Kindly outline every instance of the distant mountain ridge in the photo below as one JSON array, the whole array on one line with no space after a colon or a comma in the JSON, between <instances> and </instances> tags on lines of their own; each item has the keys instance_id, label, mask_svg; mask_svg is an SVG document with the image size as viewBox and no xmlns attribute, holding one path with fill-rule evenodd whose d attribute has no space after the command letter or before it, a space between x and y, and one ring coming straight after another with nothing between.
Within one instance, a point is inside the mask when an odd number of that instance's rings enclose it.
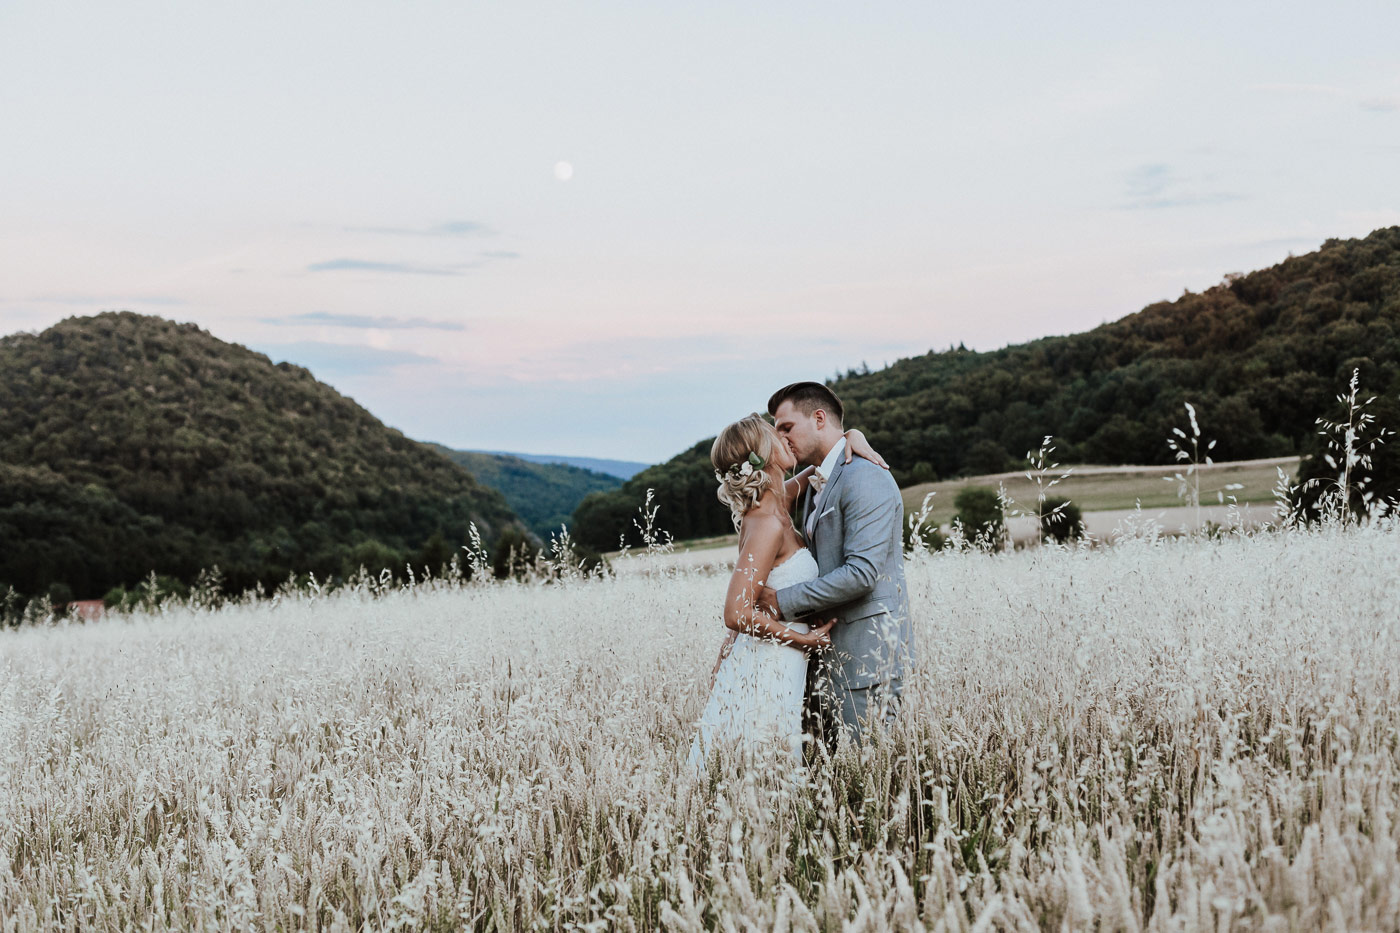
<instances>
[{"instance_id":1,"label":"distant mountain ridge","mask_svg":"<svg viewBox=\"0 0 1400 933\"><path fill-rule=\"evenodd\" d=\"M0 580L31 596L57 586L80 598L99 596L109 587L134 584L154 570L189 583L200 571L218 565L229 587L275 586L290 574L342 575L363 567L403 573L406 561L439 568L467 538L473 522L489 541L520 522L501 495L428 447L386 426L359 405L314 378L307 370L214 338L197 326L126 312L67 319L37 335L21 333L0 340Z\"/></svg>"},{"instance_id":2,"label":"distant mountain ridge","mask_svg":"<svg viewBox=\"0 0 1400 933\"><path fill-rule=\"evenodd\" d=\"M851 372L831 384L846 406L846 424L863 429L903 482L999 472L1017 464L1048 435L1054 435L1058 461L1113 464L1172 462L1165 440L1173 428L1186 427L1185 401L1194 404L1204 435L1219 441L1213 457L1225 461L1320 452L1316 417L1337 414L1336 397L1356 368L1365 394L1379 396L1373 409L1382 425L1400 428L1400 227L1388 227L1360 239L1328 240L1319 250L1246 275L1230 274L1216 287L1156 304L1084 333L1047 338L984 353L957 348L904 359L876 372ZM729 513L715 501L708 440L634 476L615 491L592 494L580 504L573 523L582 542L600 550L637 537L631 522L648 489L655 489L659 524L682 539L730 532ZM1400 445L1391 443L1377 451L1375 472L1385 492L1400 486ZM1326 469L1320 456L1304 462L1304 473Z\"/></svg>"},{"instance_id":3,"label":"distant mountain ridge","mask_svg":"<svg viewBox=\"0 0 1400 933\"><path fill-rule=\"evenodd\" d=\"M482 483L501 492L510 506L542 541L546 541L570 523L573 512L585 496L592 492L616 489L624 481L619 477L558 462L533 462L514 455L454 450L439 444L428 444L449 459L466 469Z\"/></svg>"},{"instance_id":4,"label":"distant mountain ridge","mask_svg":"<svg viewBox=\"0 0 1400 933\"><path fill-rule=\"evenodd\" d=\"M503 451L464 451L468 453L480 453L514 458L540 464L562 464L612 476L625 481L652 464L630 461L561 455L545 455Z\"/></svg>"}]
</instances>

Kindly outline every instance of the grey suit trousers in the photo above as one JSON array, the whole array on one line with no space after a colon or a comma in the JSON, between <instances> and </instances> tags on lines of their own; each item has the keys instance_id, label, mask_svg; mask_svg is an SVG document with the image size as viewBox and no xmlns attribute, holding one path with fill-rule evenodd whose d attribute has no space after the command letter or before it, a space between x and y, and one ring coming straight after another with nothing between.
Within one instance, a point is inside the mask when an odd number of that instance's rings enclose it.
<instances>
[{"instance_id":1,"label":"grey suit trousers","mask_svg":"<svg viewBox=\"0 0 1400 933\"><path fill-rule=\"evenodd\" d=\"M868 731L878 720L888 727L892 725L902 697L902 677L857 688L838 688L833 681L833 668L822 659L813 656L809 661L803 724L804 731L826 746L829 753L835 753L844 735L848 741L860 744ZM839 668L835 672L835 679L840 680Z\"/></svg>"}]
</instances>

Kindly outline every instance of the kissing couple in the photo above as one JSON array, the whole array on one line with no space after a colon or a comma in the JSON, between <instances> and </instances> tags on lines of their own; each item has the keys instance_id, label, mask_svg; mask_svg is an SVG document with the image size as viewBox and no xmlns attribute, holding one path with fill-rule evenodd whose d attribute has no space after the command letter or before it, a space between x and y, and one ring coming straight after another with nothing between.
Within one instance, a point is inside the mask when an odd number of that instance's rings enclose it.
<instances>
[{"instance_id":1,"label":"kissing couple","mask_svg":"<svg viewBox=\"0 0 1400 933\"><path fill-rule=\"evenodd\" d=\"M724 746L744 753L775 745L800 757L804 733L834 752L843 738L858 743L873 724L893 720L912 658L910 612L903 565L903 500L888 467L859 431L844 431L842 401L822 382L798 382L778 390L767 402L773 424L755 413L722 429L711 448L720 501L729 507L739 537L737 558L724 604L724 624L729 631L713 674L711 690L690 753L690 768L700 771L709 752Z\"/></svg>"}]
</instances>

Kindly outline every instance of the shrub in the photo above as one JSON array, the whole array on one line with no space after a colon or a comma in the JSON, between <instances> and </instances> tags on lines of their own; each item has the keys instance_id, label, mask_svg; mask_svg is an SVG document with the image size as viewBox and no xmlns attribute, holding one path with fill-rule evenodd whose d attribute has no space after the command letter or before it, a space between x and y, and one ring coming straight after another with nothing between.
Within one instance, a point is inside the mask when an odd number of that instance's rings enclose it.
<instances>
[{"instance_id":1,"label":"shrub","mask_svg":"<svg viewBox=\"0 0 1400 933\"><path fill-rule=\"evenodd\" d=\"M969 486L960 491L953 502L958 510L955 519L961 523L968 539L990 546L999 545L1003 537L1005 528L1003 511L997 492L989 487L977 487Z\"/></svg>"},{"instance_id":2,"label":"shrub","mask_svg":"<svg viewBox=\"0 0 1400 933\"><path fill-rule=\"evenodd\" d=\"M103 597L104 608L125 611L134 611L138 609L152 609L171 599L184 600L189 597L189 588L176 578L152 573L143 583L128 589L122 586L112 587Z\"/></svg>"},{"instance_id":3,"label":"shrub","mask_svg":"<svg viewBox=\"0 0 1400 933\"><path fill-rule=\"evenodd\" d=\"M47 594L50 601L53 605L60 608L65 606L74 599L74 594L72 588L65 583L59 582L55 582L48 587Z\"/></svg>"},{"instance_id":4,"label":"shrub","mask_svg":"<svg viewBox=\"0 0 1400 933\"><path fill-rule=\"evenodd\" d=\"M0 625L10 625L17 624L22 617L25 601L23 595L7 583L0 582Z\"/></svg>"},{"instance_id":5,"label":"shrub","mask_svg":"<svg viewBox=\"0 0 1400 933\"><path fill-rule=\"evenodd\" d=\"M1082 511L1075 503L1064 497L1047 497L1043 504L1040 521L1042 539L1052 539L1061 544L1081 538L1084 531Z\"/></svg>"},{"instance_id":6,"label":"shrub","mask_svg":"<svg viewBox=\"0 0 1400 933\"><path fill-rule=\"evenodd\" d=\"M941 550L947 543L947 538L933 519L929 518L919 521L917 516L911 516L906 520L903 535L903 546L906 553L916 550L916 536L922 540L923 546L929 550Z\"/></svg>"},{"instance_id":7,"label":"shrub","mask_svg":"<svg viewBox=\"0 0 1400 933\"><path fill-rule=\"evenodd\" d=\"M134 608L138 600L137 596L120 585L112 588L104 595L103 602L106 609L128 610Z\"/></svg>"},{"instance_id":8,"label":"shrub","mask_svg":"<svg viewBox=\"0 0 1400 933\"><path fill-rule=\"evenodd\" d=\"M492 553L492 574L498 579L514 578L523 579L534 564L540 552L539 546L523 531L515 526L509 526L500 534Z\"/></svg>"}]
</instances>

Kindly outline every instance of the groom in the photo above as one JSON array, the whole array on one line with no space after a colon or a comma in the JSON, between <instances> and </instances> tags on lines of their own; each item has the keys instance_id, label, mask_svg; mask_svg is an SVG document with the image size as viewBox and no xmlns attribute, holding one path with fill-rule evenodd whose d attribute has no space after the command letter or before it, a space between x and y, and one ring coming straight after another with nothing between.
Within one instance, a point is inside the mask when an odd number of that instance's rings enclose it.
<instances>
[{"instance_id":1,"label":"groom","mask_svg":"<svg viewBox=\"0 0 1400 933\"><path fill-rule=\"evenodd\" d=\"M846 464L842 403L826 385L801 381L778 390L767 403L777 431L801 464L817 468L799 509L803 532L821 571L818 579L777 590L760 588L759 604L777 618L790 620L807 615L840 620L831 632L833 651L809 664L805 710L806 728L834 750L841 730L858 742L874 720L892 720L902 692L902 680L912 657L910 613L903 566L903 505L899 489L888 471L859 456Z\"/></svg>"}]
</instances>

